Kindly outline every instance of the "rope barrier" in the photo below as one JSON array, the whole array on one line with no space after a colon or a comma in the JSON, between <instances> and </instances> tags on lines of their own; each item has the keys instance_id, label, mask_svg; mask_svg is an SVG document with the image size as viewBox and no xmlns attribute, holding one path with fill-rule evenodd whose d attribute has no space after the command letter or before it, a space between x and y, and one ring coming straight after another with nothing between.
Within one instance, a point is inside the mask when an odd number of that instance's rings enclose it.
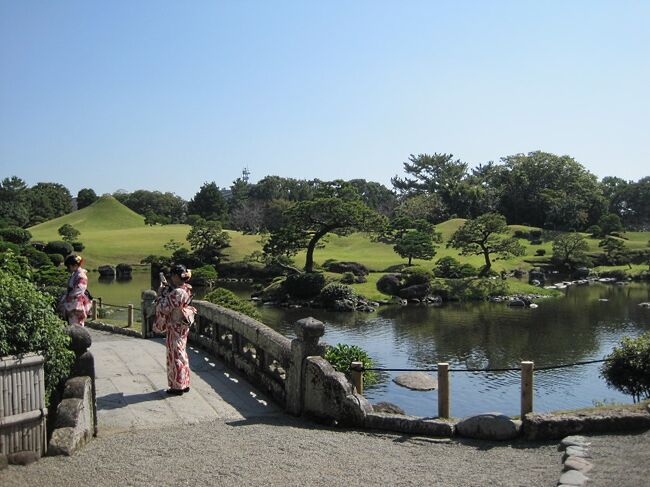
<instances>
[{"instance_id":1,"label":"rope barrier","mask_svg":"<svg viewBox=\"0 0 650 487\"><path fill-rule=\"evenodd\" d=\"M102 303L102 307L106 306L111 307L123 309L127 309L128 311L129 307L128 306L116 305L103 302ZM133 310L137 311L141 311L141 309L136 307L133 307Z\"/></svg>"},{"instance_id":2,"label":"rope barrier","mask_svg":"<svg viewBox=\"0 0 650 487\"><path fill-rule=\"evenodd\" d=\"M374 367L372 368L366 368L356 369L363 372L368 371L399 372L438 372L438 367L428 368L382 368ZM615 360L617 359L600 359L598 360L594 360L584 361L567 364L563 364L552 366L535 367L535 371L553 370L597 363L602 363ZM463 368L465 369L450 368L448 372L467 372L471 373L486 372L504 372L521 371L521 367L511 368L503 368L481 369Z\"/></svg>"}]
</instances>

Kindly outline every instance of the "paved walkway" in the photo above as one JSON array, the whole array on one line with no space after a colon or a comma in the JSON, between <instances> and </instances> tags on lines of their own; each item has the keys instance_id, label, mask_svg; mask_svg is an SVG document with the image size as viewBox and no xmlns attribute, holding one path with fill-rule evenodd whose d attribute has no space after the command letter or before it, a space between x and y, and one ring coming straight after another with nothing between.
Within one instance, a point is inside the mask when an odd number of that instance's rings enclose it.
<instances>
[{"instance_id":1,"label":"paved walkway","mask_svg":"<svg viewBox=\"0 0 650 487\"><path fill-rule=\"evenodd\" d=\"M191 371L191 391L181 396L169 396L164 392L167 387L164 339L142 340L89 329L94 341L90 349L95 357L98 417L100 434L137 429L162 427L168 425L191 425L202 421L221 420L242 420L255 417L280 414L282 410L234 373L225 368L223 364L198 349L188 347Z\"/></svg>"}]
</instances>

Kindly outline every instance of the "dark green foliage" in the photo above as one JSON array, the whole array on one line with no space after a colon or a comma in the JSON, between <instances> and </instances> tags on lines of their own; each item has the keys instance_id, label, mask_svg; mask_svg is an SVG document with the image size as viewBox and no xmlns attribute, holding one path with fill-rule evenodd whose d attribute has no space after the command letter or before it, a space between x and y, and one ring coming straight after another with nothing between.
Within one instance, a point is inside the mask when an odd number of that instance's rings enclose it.
<instances>
[{"instance_id":1,"label":"dark green foliage","mask_svg":"<svg viewBox=\"0 0 650 487\"><path fill-rule=\"evenodd\" d=\"M77 209L82 209L88 206L96 201L98 197L94 190L89 188L84 188L78 191L77 198Z\"/></svg>"},{"instance_id":2,"label":"dark green foliage","mask_svg":"<svg viewBox=\"0 0 650 487\"><path fill-rule=\"evenodd\" d=\"M585 231L593 238L600 238L604 236L604 234L602 228L598 225L592 225Z\"/></svg>"},{"instance_id":3,"label":"dark green foliage","mask_svg":"<svg viewBox=\"0 0 650 487\"><path fill-rule=\"evenodd\" d=\"M344 272L340 280L341 283L346 284L353 284L355 281L356 277L354 273L352 272Z\"/></svg>"},{"instance_id":4,"label":"dark green foliage","mask_svg":"<svg viewBox=\"0 0 650 487\"><path fill-rule=\"evenodd\" d=\"M37 250L30 246L26 246L22 248L20 253L28 259L30 266L34 268L38 268L51 265L50 256L44 252ZM60 255L61 259L63 259Z\"/></svg>"},{"instance_id":5,"label":"dark green foliage","mask_svg":"<svg viewBox=\"0 0 650 487\"><path fill-rule=\"evenodd\" d=\"M433 243L433 236L431 232L413 230L404 233L396 239L396 243L392 249L403 258L407 258L410 266L413 258L424 260L430 260L436 255L436 249Z\"/></svg>"},{"instance_id":6,"label":"dark green foliage","mask_svg":"<svg viewBox=\"0 0 650 487\"><path fill-rule=\"evenodd\" d=\"M636 338L624 337L618 346L606 357L607 361L601 367L601 375L609 385L623 392L632 396L635 403L650 396L650 331Z\"/></svg>"},{"instance_id":7,"label":"dark green foliage","mask_svg":"<svg viewBox=\"0 0 650 487\"><path fill-rule=\"evenodd\" d=\"M261 317L255 306L251 303L236 296L232 291L222 288L217 288L206 295L205 295L203 299L210 302L233 310L248 316L259 321Z\"/></svg>"},{"instance_id":8,"label":"dark green foliage","mask_svg":"<svg viewBox=\"0 0 650 487\"><path fill-rule=\"evenodd\" d=\"M187 239L196 256L204 262L208 262L219 258L222 250L230 245L230 236L222 228L221 224L216 221L209 221L204 223L200 223L192 227L187 236Z\"/></svg>"},{"instance_id":9,"label":"dark green foliage","mask_svg":"<svg viewBox=\"0 0 650 487\"><path fill-rule=\"evenodd\" d=\"M33 271L32 281L39 286L54 286L64 288L66 287L69 276L68 271L64 268L51 265L47 265Z\"/></svg>"},{"instance_id":10,"label":"dark green foliage","mask_svg":"<svg viewBox=\"0 0 650 487\"><path fill-rule=\"evenodd\" d=\"M365 350L358 346L338 343L336 346L327 346L324 357L332 366L335 370L344 373L349 380L351 379L350 372L350 366L352 362L362 362L364 368L374 368L374 362ZM379 383L379 375L374 371L363 371L364 386L370 386Z\"/></svg>"},{"instance_id":11,"label":"dark green foliage","mask_svg":"<svg viewBox=\"0 0 650 487\"><path fill-rule=\"evenodd\" d=\"M433 270L436 277L452 279L455 279L471 277L478 275L479 271L472 264L462 264L455 258L448 256L449 257L444 257L438 260Z\"/></svg>"},{"instance_id":12,"label":"dark green foliage","mask_svg":"<svg viewBox=\"0 0 650 487\"><path fill-rule=\"evenodd\" d=\"M72 242L73 250L76 252L81 252L83 251L85 247L83 243L78 241L74 241L76 242Z\"/></svg>"},{"instance_id":13,"label":"dark green foliage","mask_svg":"<svg viewBox=\"0 0 650 487\"><path fill-rule=\"evenodd\" d=\"M29 242L32 237L31 233L27 230L22 228L16 227L8 227L0 229L0 238L2 240L20 245L23 245Z\"/></svg>"},{"instance_id":14,"label":"dark green foliage","mask_svg":"<svg viewBox=\"0 0 650 487\"><path fill-rule=\"evenodd\" d=\"M64 241L71 243L75 241L79 236L80 232L71 225L69 224L63 224L58 230L59 236L60 234Z\"/></svg>"},{"instance_id":15,"label":"dark green foliage","mask_svg":"<svg viewBox=\"0 0 650 487\"><path fill-rule=\"evenodd\" d=\"M30 224L35 224L68 214L72 211L72 198L67 188L61 184L55 183L39 183L27 190L27 198L30 208Z\"/></svg>"},{"instance_id":16,"label":"dark green foliage","mask_svg":"<svg viewBox=\"0 0 650 487\"><path fill-rule=\"evenodd\" d=\"M45 248L45 252L49 254L59 254L65 257L73 252L73 248L71 244L67 242L61 241L51 241L47 243Z\"/></svg>"},{"instance_id":17,"label":"dark green foliage","mask_svg":"<svg viewBox=\"0 0 650 487\"><path fill-rule=\"evenodd\" d=\"M336 300L345 300L356 301L357 295L352 288L342 283L335 282L327 285L322 289L320 295L322 303L326 306L332 306Z\"/></svg>"},{"instance_id":18,"label":"dark green foliage","mask_svg":"<svg viewBox=\"0 0 650 487\"><path fill-rule=\"evenodd\" d=\"M402 287L402 283L399 275L395 274L386 274L379 279L376 284L377 290L384 294L391 296L397 296Z\"/></svg>"},{"instance_id":19,"label":"dark green foliage","mask_svg":"<svg viewBox=\"0 0 650 487\"><path fill-rule=\"evenodd\" d=\"M606 262L607 265L622 265L630 263L631 257L625 246L624 241L615 237L609 236L599 242L599 246L605 250Z\"/></svg>"},{"instance_id":20,"label":"dark green foliage","mask_svg":"<svg viewBox=\"0 0 650 487\"><path fill-rule=\"evenodd\" d=\"M325 276L321 273L312 272L308 273L292 274L288 276L284 282L284 288L291 297L301 299L307 299L315 297L319 294L325 285Z\"/></svg>"},{"instance_id":21,"label":"dark green foliage","mask_svg":"<svg viewBox=\"0 0 650 487\"><path fill-rule=\"evenodd\" d=\"M53 266L57 267L62 265L64 261L64 257L60 254L47 254L45 255L49 255L49 261Z\"/></svg>"},{"instance_id":22,"label":"dark green foliage","mask_svg":"<svg viewBox=\"0 0 650 487\"><path fill-rule=\"evenodd\" d=\"M589 247L587 242L582 235L575 233L559 234L553 242L553 255L552 259L556 266L566 268L571 270L581 266L591 266L590 261L585 254Z\"/></svg>"},{"instance_id":23,"label":"dark green foliage","mask_svg":"<svg viewBox=\"0 0 650 487\"><path fill-rule=\"evenodd\" d=\"M0 241L0 254L9 250L14 254L16 255L21 253L22 248L20 245L9 242L4 241Z\"/></svg>"},{"instance_id":24,"label":"dark green foliage","mask_svg":"<svg viewBox=\"0 0 650 487\"><path fill-rule=\"evenodd\" d=\"M546 250L544 249L538 249L535 251L535 255L538 256L544 256L546 254Z\"/></svg>"},{"instance_id":25,"label":"dark green foliage","mask_svg":"<svg viewBox=\"0 0 650 487\"><path fill-rule=\"evenodd\" d=\"M20 275L13 274L9 269L13 266L0 263L1 270L0 275L0 356L19 355L31 352L38 352L45 356L45 389L48 397L58 385L68 374L74 358L74 353L68 349L69 338L64 332L64 324L54 313L52 299L36 290L35 286Z\"/></svg>"},{"instance_id":26,"label":"dark green foliage","mask_svg":"<svg viewBox=\"0 0 650 487\"><path fill-rule=\"evenodd\" d=\"M170 192L163 193L158 191L137 190L132 193L115 193L113 196L130 209L146 217L148 224L155 224L182 223L185 221L187 210L186 202L178 196Z\"/></svg>"},{"instance_id":27,"label":"dark green foliage","mask_svg":"<svg viewBox=\"0 0 650 487\"><path fill-rule=\"evenodd\" d=\"M604 215L598 220L598 225L601 229L603 235L609 235L613 233L621 233L625 231L624 227L619 216L615 214L609 213L611 214Z\"/></svg>"},{"instance_id":28,"label":"dark green foliage","mask_svg":"<svg viewBox=\"0 0 650 487\"><path fill-rule=\"evenodd\" d=\"M413 267L408 267L403 270L403 279L404 277L403 287L424 284L429 284L433 278L433 274L425 268L418 266L411 266Z\"/></svg>"},{"instance_id":29,"label":"dark green foliage","mask_svg":"<svg viewBox=\"0 0 650 487\"><path fill-rule=\"evenodd\" d=\"M213 285L216 281L218 277L218 274L213 265L206 265L198 268L192 269L192 273L191 284L198 286L209 286Z\"/></svg>"},{"instance_id":30,"label":"dark green foliage","mask_svg":"<svg viewBox=\"0 0 650 487\"><path fill-rule=\"evenodd\" d=\"M204 183L194 197L188 204L187 209L188 214L193 214L198 215L208 220L224 222L227 216L227 203L221 191L214 181L210 183Z\"/></svg>"}]
</instances>

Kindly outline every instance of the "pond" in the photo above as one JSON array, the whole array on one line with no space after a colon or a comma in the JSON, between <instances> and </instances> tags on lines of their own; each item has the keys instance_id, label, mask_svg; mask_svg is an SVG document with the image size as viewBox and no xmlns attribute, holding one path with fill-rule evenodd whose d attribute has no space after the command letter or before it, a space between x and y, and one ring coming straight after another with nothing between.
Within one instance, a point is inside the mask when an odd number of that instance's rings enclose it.
<instances>
[{"instance_id":1,"label":"pond","mask_svg":"<svg viewBox=\"0 0 650 487\"><path fill-rule=\"evenodd\" d=\"M565 297L539 300L537 309L509 308L501 303L449 303L441 307L393 306L382 307L375 313L337 313L314 309L285 309L260 307L264 322L286 336L293 337L292 323L307 316L313 316L326 324L325 341L330 344L343 343L358 345L367 350L380 368L429 368L440 362L449 362L451 368L478 368L485 369L518 367L521 360L531 360L539 367L602 359L624 335L636 336L650 330L650 310L637 306L641 302L650 301L650 286L646 283L631 283L624 286L597 284L567 288ZM600 363L552 370L535 372L534 410L539 412L593 406L595 402L631 402L631 398L607 386L599 376ZM460 417L481 412L498 411L510 415L519 415L519 372L451 372L451 415ZM398 386L390 380L400 373L386 372L382 383L367 389L365 395L372 402L389 401L402 407L408 415L433 416L437 414L437 391L415 392ZM91 292L112 304L138 303L141 289L148 288L149 273L136 273L130 283L98 284L91 275ZM230 284L230 288L243 297L251 293L247 286Z\"/></svg>"}]
</instances>

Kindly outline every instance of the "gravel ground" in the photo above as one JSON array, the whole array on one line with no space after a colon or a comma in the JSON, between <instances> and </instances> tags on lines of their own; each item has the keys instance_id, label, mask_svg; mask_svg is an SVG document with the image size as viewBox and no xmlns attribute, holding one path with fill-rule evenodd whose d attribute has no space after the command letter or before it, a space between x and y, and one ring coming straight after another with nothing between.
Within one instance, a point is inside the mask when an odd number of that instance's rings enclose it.
<instances>
[{"instance_id":1,"label":"gravel ground","mask_svg":"<svg viewBox=\"0 0 650 487\"><path fill-rule=\"evenodd\" d=\"M529 486L534 487L555 486L560 475L561 455L555 443L536 444L517 442L511 444L437 439L326 428L287 417L268 417L237 422L216 421L178 428L141 430L96 438L73 457L47 457L28 467L11 466L0 474L0 485L4 487L145 486L261 485L296 486L426 485L452 487L459 486Z\"/></svg>"},{"instance_id":2,"label":"gravel ground","mask_svg":"<svg viewBox=\"0 0 650 487\"><path fill-rule=\"evenodd\" d=\"M644 485L649 485L650 467L650 431L640 434L618 435L608 435L588 437L591 444L587 449L593 458L589 460L595 467L585 475L593 480L589 485L600 487L638 487Z\"/></svg>"}]
</instances>

